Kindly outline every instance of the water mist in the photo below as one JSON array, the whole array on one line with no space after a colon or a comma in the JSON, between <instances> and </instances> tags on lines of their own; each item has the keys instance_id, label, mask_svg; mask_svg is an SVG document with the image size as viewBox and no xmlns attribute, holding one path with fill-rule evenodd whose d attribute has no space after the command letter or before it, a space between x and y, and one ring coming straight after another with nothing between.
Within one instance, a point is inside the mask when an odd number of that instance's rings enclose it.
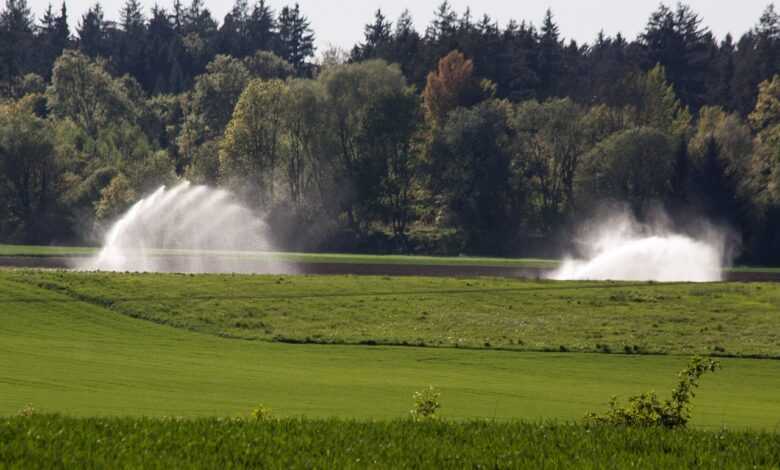
<instances>
[{"instance_id":1,"label":"water mist","mask_svg":"<svg viewBox=\"0 0 780 470\"><path fill-rule=\"evenodd\" d=\"M581 240L585 259L565 259L560 268L550 275L551 280L609 280L675 282L714 282L722 280L722 269L725 263L724 236L712 228L705 229L696 237L675 233L658 224L639 224L632 218L623 214L611 217L591 228Z\"/></svg>"},{"instance_id":2,"label":"water mist","mask_svg":"<svg viewBox=\"0 0 780 470\"><path fill-rule=\"evenodd\" d=\"M268 231L265 223L248 209L237 202L232 194L224 190L192 185L187 181L169 189L164 186L138 202L115 223L106 234L103 247L98 254L78 267L83 270L149 272L181 272L194 273L217 272L275 272L269 261L247 263L247 258L250 254L271 249L265 235Z\"/></svg>"}]
</instances>

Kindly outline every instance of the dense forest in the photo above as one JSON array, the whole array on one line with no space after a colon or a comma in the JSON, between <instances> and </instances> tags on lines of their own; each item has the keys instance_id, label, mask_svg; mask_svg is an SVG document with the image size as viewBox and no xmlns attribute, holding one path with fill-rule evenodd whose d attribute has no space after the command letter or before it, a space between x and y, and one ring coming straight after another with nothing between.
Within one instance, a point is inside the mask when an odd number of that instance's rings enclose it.
<instances>
[{"instance_id":1,"label":"dense forest","mask_svg":"<svg viewBox=\"0 0 780 470\"><path fill-rule=\"evenodd\" d=\"M199 0L184 6L177 0L171 11L155 6L148 15L137 0L126 0L117 22L107 21L99 3L73 22L64 3L36 20L25 0L7 0L0 14L0 241L46 243L94 243L106 226L150 189L182 179L230 188L247 204L266 215L279 248L516 255L545 255L544 247L563 247L577 225L610 205L626 206L641 220L663 210L681 230L702 219L727 228L741 239L741 259L755 263L780 263L780 43L780 16L770 4L751 30L738 37L715 38L695 11L684 4L658 7L637 39L600 34L587 45L565 40L551 11L538 23L476 18L443 2L425 31L417 31L408 12L391 22L379 10L365 28L365 38L351 50L314 51L314 32L299 5L273 7L263 0L251 5L239 0L220 23Z\"/></svg>"}]
</instances>

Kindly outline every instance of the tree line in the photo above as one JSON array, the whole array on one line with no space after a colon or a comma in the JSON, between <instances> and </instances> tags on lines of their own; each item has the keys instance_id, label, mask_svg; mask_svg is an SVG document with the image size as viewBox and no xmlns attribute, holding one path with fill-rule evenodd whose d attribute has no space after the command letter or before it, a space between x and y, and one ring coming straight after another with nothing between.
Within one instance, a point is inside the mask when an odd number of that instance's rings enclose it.
<instances>
[{"instance_id":1,"label":"tree line","mask_svg":"<svg viewBox=\"0 0 780 470\"><path fill-rule=\"evenodd\" d=\"M278 244L285 248L529 255L568 241L575 225L609 203L627 205L640 219L663 207L681 227L698 215L741 234L743 259L758 263L780 262L780 16L770 4L752 29L735 41L730 35L718 41L688 5L659 6L635 41L599 34L591 45L564 40L549 10L538 28L529 22L510 21L502 28L489 16L474 20L468 10L458 15L445 0L424 32L417 32L408 11L392 23L379 11L365 29L365 38L350 51L326 50L314 59L314 33L298 4L275 11L263 0L251 6L239 0L219 25L199 0L185 7L177 0L171 12L155 6L147 18L137 0L126 0L117 23L106 21L99 3L90 8L71 33L65 4L35 21L25 0L8 0L0 15L0 234L3 240L41 243L89 241L148 190L181 178L230 188L251 206L266 213Z\"/></svg>"}]
</instances>

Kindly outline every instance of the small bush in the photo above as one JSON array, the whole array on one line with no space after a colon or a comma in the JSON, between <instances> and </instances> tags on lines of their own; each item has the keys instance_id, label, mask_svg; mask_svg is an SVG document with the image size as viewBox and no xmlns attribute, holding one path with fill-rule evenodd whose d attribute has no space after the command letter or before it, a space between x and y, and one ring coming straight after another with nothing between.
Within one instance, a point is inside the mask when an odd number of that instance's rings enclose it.
<instances>
[{"instance_id":1,"label":"small bush","mask_svg":"<svg viewBox=\"0 0 780 470\"><path fill-rule=\"evenodd\" d=\"M38 414L38 411L34 408L32 404L28 404L18 411L17 415L21 417L30 417L34 416Z\"/></svg>"},{"instance_id":2,"label":"small bush","mask_svg":"<svg viewBox=\"0 0 780 470\"><path fill-rule=\"evenodd\" d=\"M441 394L432 386L428 386L427 388L421 391L415 392L413 396L414 400L414 407L411 411L411 415L414 421L418 422L436 419L436 413L441 407L439 399Z\"/></svg>"},{"instance_id":3,"label":"small bush","mask_svg":"<svg viewBox=\"0 0 780 470\"><path fill-rule=\"evenodd\" d=\"M622 407L617 404L617 398L613 397L609 404L609 411L602 415L591 413L586 415L585 422L589 424L600 424L647 427L654 426L661 426L669 428L685 427L691 418L691 402L695 395L694 389L698 387L701 376L708 372L713 372L720 367L719 363L710 359L706 360L700 357L694 357L686 369L682 370L679 374L680 379L672 394L671 398L662 403L653 391L628 398L628 405Z\"/></svg>"},{"instance_id":4,"label":"small bush","mask_svg":"<svg viewBox=\"0 0 780 470\"><path fill-rule=\"evenodd\" d=\"M257 408L253 409L251 413L252 418L259 422L269 421L273 419L273 414L271 409L262 404L260 404Z\"/></svg>"}]
</instances>

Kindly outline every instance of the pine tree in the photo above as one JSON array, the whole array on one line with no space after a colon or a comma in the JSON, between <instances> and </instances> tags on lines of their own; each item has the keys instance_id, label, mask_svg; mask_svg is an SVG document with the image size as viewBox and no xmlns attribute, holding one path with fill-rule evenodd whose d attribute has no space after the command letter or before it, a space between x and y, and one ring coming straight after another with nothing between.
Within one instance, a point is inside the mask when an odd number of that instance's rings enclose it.
<instances>
[{"instance_id":1,"label":"pine tree","mask_svg":"<svg viewBox=\"0 0 780 470\"><path fill-rule=\"evenodd\" d=\"M131 35L135 35L143 32L145 25L145 20L139 0L126 0L120 13L120 24L125 33ZM137 40L141 38L134 38Z\"/></svg>"},{"instance_id":2,"label":"pine tree","mask_svg":"<svg viewBox=\"0 0 780 470\"><path fill-rule=\"evenodd\" d=\"M453 38L457 30L458 20L457 14L452 8L448 0L444 0L437 9L434 14L434 19L426 31L426 38L430 41L440 41Z\"/></svg>"},{"instance_id":3,"label":"pine tree","mask_svg":"<svg viewBox=\"0 0 780 470\"><path fill-rule=\"evenodd\" d=\"M248 26L249 18L248 5L246 0L235 0L234 4L230 12L226 14L222 25L219 30L219 40L221 52L235 57L242 58L253 52L249 43Z\"/></svg>"},{"instance_id":4,"label":"pine tree","mask_svg":"<svg viewBox=\"0 0 780 470\"><path fill-rule=\"evenodd\" d=\"M176 36L175 29L172 18L165 9L155 5L152 9L147 28L147 37L145 45L146 64L145 79L140 81L146 90L151 90L155 93L163 93L175 91L169 82L170 72L173 66L169 58L169 49Z\"/></svg>"},{"instance_id":5,"label":"pine tree","mask_svg":"<svg viewBox=\"0 0 780 470\"><path fill-rule=\"evenodd\" d=\"M515 101L521 101L536 97L539 79L537 74L538 52L538 40L535 28L524 21L520 23L510 22L502 35L502 48L507 58L500 61L496 78L496 82L503 95Z\"/></svg>"},{"instance_id":6,"label":"pine tree","mask_svg":"<svg viewBox=\"0 0 780 470\"><path fill-rule=\"evenodd\" d=\"M353 54L353 59L358 60L364 60L377 57L383 57L384 50L388 45L392 38L392 24L379 8L375 13L374 22L365 26L364 31L364 42L357 46Z\"/></svg>"},{"instance_id":7,"label":"pine tree","mask_svg":"<svg viewBox=\"0 0 780 470\"><path fill-rule=\"evenodd\" d=\"M541 33L539 41L539 56L538 71L540 83L540 98L547 98L559 95L560 91L558 85L562 79L563 69L563 48L559 32L559 28L555 21L551 10L547 9L541 28Z\"/></svg>"},{"instance_id":8,"label":"pine tree","mask_svg":"<svg viewBox=\"0 0 780 470\"><path fill-rule=\"evenodd\" d=\"M658 64L664 65L669 80L673 83L678 94L684 103L696 110L703 105L706 94L705 83L710 70L712 46L714 45L712 35L706 27L701 27L702 19L686 5L678 4L677 9L673 10L662 4L651 16L645 31L640 37L646 55L645 68L651 68Z\"/></svg>"},{"instance_id":9,"label":"pine tree","mask_svg":"<svg viewBox=\"0 0 780 470\"><path fill-rule=\"evenodd\" d=\"M259 50L271 50L276 37L276 30L277 26L273 10L267 5L265 0L259 0L255 5L248 20L247 28L248 40L251 45L252 52Z\"/></svg>"},{"instance_id":10,"label":"pine tree","mask_svg":"<svg viewBox=\"0 0 780 470\"><path fill-rule=\"evenodd\" d=\"M48 78L51 73L51 69L55 60L69 44L69 32L67 22L67 14L65 5L63 2L60 14L56 16L50 3L42 18L39 26L36 40L37 44L36 48L37 56L36 64L37 72L42 76Z\"/></svg>"},{"instance_id":11,"label":"pine tree","mask_svg":"<svg viewBox=\"0 0 780 470\"><path fill-rule=\"evenodd\" d=\"M186 15L186 9L183 5L181 0L174 0L173 7L173 24L176 32L181 33L184 25L186 21L185 17Z\"/></svg>"},{"instance_id":12,"label":"pine tree","mask_svg":"<svg viewBox=\"0 0 780 470\"><path fill-rule=\"evenodd\" d=\"M5 8L0 15L0 60L3 74L2 79L9 88L14 80L33 69L34 19L26 0L6 0Z\"/></svg>"},{"instance_id":13,"label":"pine tree","mask_svg":"<svg viewBox=\"0 0 780 470\"><path fill-rule=\"evenodd\" d=\"M775 11L775 7L773 3L771 3L766 8L760 17L759 22L755 29L756 34L761 38L770 39L780 39L780 15Z\"/></svg>"},{"instance_id":14,"label":"pine tree","mask_svg":"<svg viewBox=\"0 0 780 470\"><path fill-rule=\"evenodd\" d=\"M96 57L105 51L105 31L106 25L102 8L99 1L86 12L82 17L81 23L77 29L78 41L78 46L80 50L90 57Z\"/></svg>"},{"instance_id":15,"label":"pine tree","mask_svg":"<svg viewBox=\"0 0 780 470\"><path fill-rule=\"evenodd\" d=\"M118 51L114 51L111 55L116 56L119 72L123 74L127 72L144 84L150 80L146 77L146 71L145 43L147 38L146 21L139 0L126 0L120 12L120 30L118 34Z\"/></svg>"},{"instance_id":16,"label":"pine tree","mask_svg":"<svg viewBox=\"0 0 780 470\"><path fill-rule=\"evenodd\" d=\"M297 74L302 75L305 71L305 61L314 55L314 35L310 27L310 23L306 17L302 15L299 5L296 3L293 8L285 7L281 10L278 21L279 29L277 55L283 58L293 65Z\"/></svg>"},{"instance_id":17,"label":"pine tree","mask_svg":"<svg viewBox=\"0 0 780 470\"><path fill-rule=\"evenodd\" d=\"M184 21L182 26L184 34L192 33L196 33L202 38L211 38L216 33L217 27L217 23L213 18L210 11L204 7L203 0L192 0L190 6L184 10Z\"/></svg>"},{"instance_id":18,"label":"pine tree","mask_svg":"<svg viewBox=\"0 0 780 470\"><path fill-rule=\"evenodd\" d=\"M419 34L414 27L414 22L410 12L407 8L400 15L395 24L395 28L387 56L388 61L400 64L405 76L415 83L419 84L423 84L428 71L418 59L420 52L422 40Z\"/></svg>"},{"instance_id":19,"label":"pine tree","mask_svg":"<svg viewBox=\"0 0 780 470\"><path fill-rule=\"evenodd\" d=\"M55 29L56 18L54 15L51 3L49 3L45 12L41 20L39 30L42 35L47 36L53 33Z\"/></svg>"},{"instance_id":20,"label":"pine tree","mask_svg":"<svg viewBox=\"0 0 780 470\"><path fill-rule=\"evenodd\" d=\"M60 14L55 21L55 34L54 36L55 42L61 53L62 50L68 47L70 40L70 32L68 23L67 8L64 0L60 10Z\"/></svg>"},{"instance_id":21,"label":"pine tree","mask_svg":"<svg viewBox=\"0 0 780 470\"><path fill-rule=\"evenodd\" d=\"M28 5L27 0L6 0L4 11L0 15L0 26L6 31L19 34L32 34L34 26L34 18Z\"/></svg>"},{"instance_id":22,"label":"pine tree","mask_svg":"<svg viewBox=\"0 0 780 470\"><path fill-rule=\"evenodd\" d=\"M757 73L757 83L773 76L780 70L780 16L775 10L774 4L770 4L765 10L761 16L758 23L754 29L755 39L756 39L755 50L758 68L755 72Z\"/></svg>"}]
</instances>

